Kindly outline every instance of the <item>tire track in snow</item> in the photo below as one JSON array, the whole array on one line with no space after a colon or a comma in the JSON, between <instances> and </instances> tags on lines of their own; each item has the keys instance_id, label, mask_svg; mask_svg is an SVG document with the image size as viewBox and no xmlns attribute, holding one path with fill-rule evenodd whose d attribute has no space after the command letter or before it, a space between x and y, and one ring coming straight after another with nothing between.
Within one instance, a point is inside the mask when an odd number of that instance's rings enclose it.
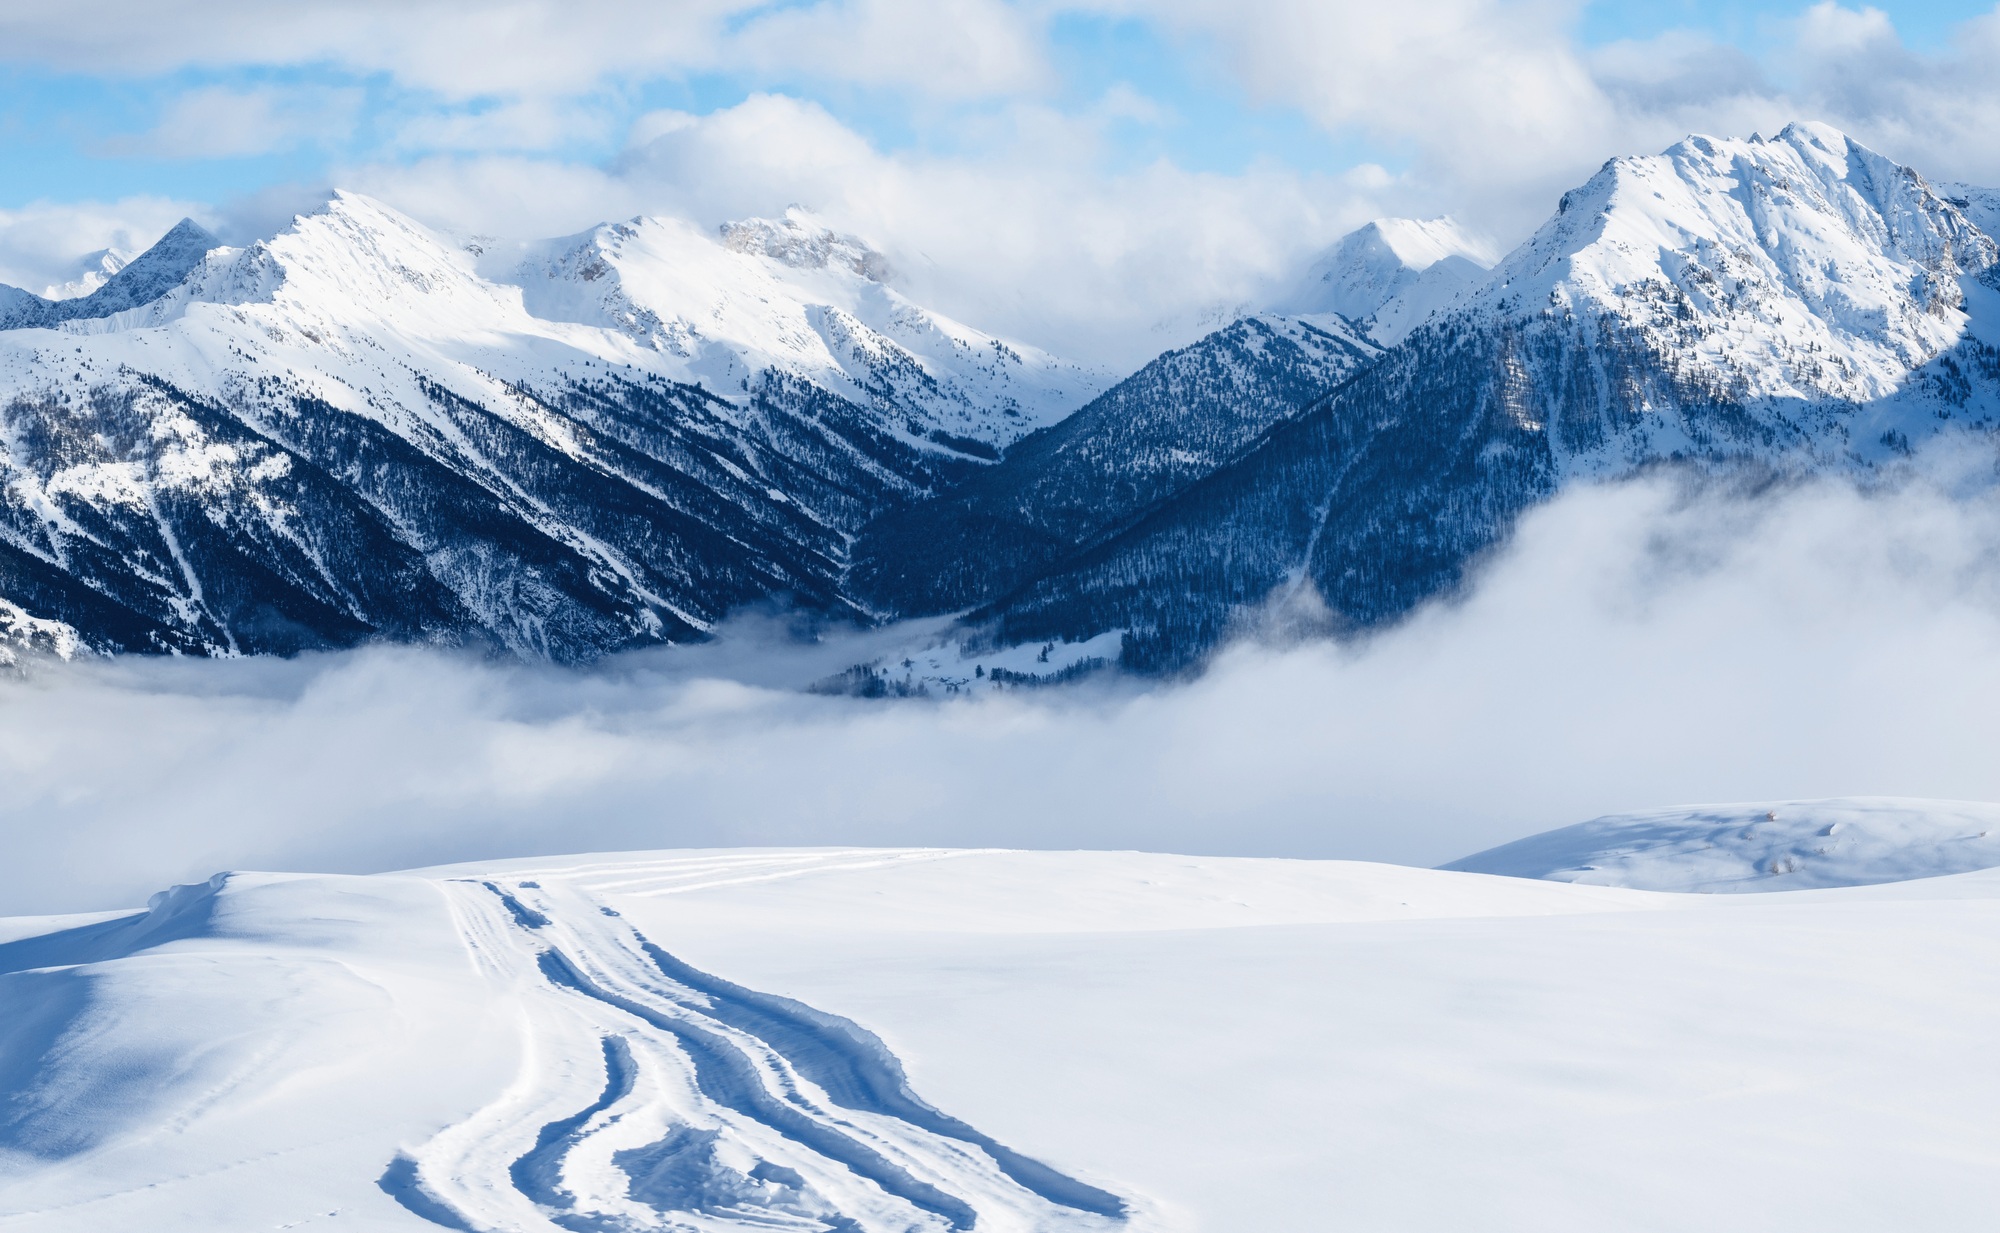
<instances>
[{"instance_id":1,"label":"tire track in snow","mask_svg":"<svg viewBox=\"0 0 2000 1233\"><path fill-rule=\"evenodd\" d=\"M1132 1213L1123 1199L1008 1148L916 1096L895 1054L861 1026L798 1002L745 988L685 965L585 892L564 882L468 880L443 883L479 969L518 991L528 1045L521 1074L507 1092L477 1114L393 1162L379 1184L411 1212L444 1227L477 1231L799 1230L826 1233L1089 1233L1127 1228Z\"/></svg>"}]
</instances>

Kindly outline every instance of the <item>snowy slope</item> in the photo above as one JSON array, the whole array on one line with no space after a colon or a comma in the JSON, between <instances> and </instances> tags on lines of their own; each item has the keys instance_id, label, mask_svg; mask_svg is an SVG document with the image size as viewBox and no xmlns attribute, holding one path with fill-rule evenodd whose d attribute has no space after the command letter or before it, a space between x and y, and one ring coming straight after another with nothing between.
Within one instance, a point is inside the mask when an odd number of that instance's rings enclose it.
<instances>
[{"instance_id":1,"label":"snowy slope","mask_svg":"<svg viewBox=\"0 0 2000 1233\"><path fill-rule=\"evenodd\" d=\"M1989 1040L2000 1019L2000 883L1991 875L1799 895L1685 896L1374 865L1092 853L823 849L609 854L355 877L237 874L166 894L143 916L0 921L0 1087L0 1221L22 1230L334 1228L950 1230L1389 1228L1400 1230L1984 1229L2000 1146L1989 1112L2000 1088Z\"/></svg>"},{"instance_id":2,"label":"snowy slope","mask_svg":"<svg viewBox=\"0 0 2000 1233\"><path fill-rule=\"evenodd\" d=\"M728 395L757 388L772 371L797 376L876 411L915 440L995 450L1075 409L1110 382L1105 373L984 334L915 305L888 285L888 260L858 240L835 233L797 206L779 220L751 219L727 224L718 237L680 219L641 217L545 244L507 277L521 285L528 309L543 318L604 326L624 332L667 358L664 374Z\"/></svg>"},{"instance_id":3,"label":"snowy slope","mask_svg":"<svg viewBox=\"0 0 2000 1233\"><path fill-rule=\"evenodd\" d=\"M1424 220L1389 218L1376 220L1344 237L1315 262L1276 307L1280 313L1308 316L1334 314L1361 325L1375 344L1394 345L1437 311L1456 302L1485 280L1496 256L1489 247L1449 217Z\"/></svg>"},{"instance_id":4,"label":"snowy slope","mask_svg":"<svg viewBox=\"0 0 2000 1233\"><path fill-rule=\"evenodd\" d=\"M1610 816L1533 836L1450 863L1445 869L1664 891L1754 892L1884 883L2000 867L2000 805L1891 798L1851 798L1700 806Z\"/></svg>"}]
</instances>

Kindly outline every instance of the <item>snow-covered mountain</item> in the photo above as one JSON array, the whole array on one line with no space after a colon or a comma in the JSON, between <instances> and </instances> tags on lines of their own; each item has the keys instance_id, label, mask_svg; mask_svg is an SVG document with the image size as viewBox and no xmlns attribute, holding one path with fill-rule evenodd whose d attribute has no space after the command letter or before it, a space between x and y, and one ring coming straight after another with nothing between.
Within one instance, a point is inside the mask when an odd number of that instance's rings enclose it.
<instances>
[{"instance_id":1,"label":"snow-covered mountain","mask_svg":"<svg viewBox=\"0 0 2000 1233\"><path fill-rule=\"evenodd\" d=\"M1719 395L1750 414L1752 423L1710 426L1693 406L1652 405L1632 424L1621 423L1615 392L1598 390L1595 407L1565 405L1563 462L1582 467L1703 449L1718 427L1748 450L1803 450L1829 460L1878 459L1898 446L1883 434L1927 436L1936 418L1990 419L2000 407L1985 398L1941 399L1927 364L1966 343L1976 350L2000 340L2000 324L1980 277L2000 262L2000 246L1922 177L1820 125L1798 123L1771 140L1728 141L1693 137L1657 157L1618 159L1566 197L1555 218L1499 266L1467 312L1508 323L1558 318L1575 329L1574 345L1678 360L1678 369L1658 392L1682 403Z\"/></svg>"},{"instance_id":2,"label":"snow-covered mountain","mask_svg":"<svg viewBox=\"0 0 2000 1233\"><path fill-rule=\"evenodd\" d=\"M1242 458L1189 487L1125 533L994 599L984 614L1003 640L1081 639L1124 628L1130 662L1158 667L1186 662L1220 638L1233 611L1309 580L1343 622L1365 624L1391 619L1460 582L1468 560L1503 536L1519 512L1577 480L1616 477L1657 461L1799 473L1880 469L1943 433L1989 434L2000 413L2000 246L1923 177L1822 126L1798 124L1769 139L1689 138L1657 156L1617 158L1563 200L1556 214L1452 309L1430 319L1314 409L1276 427Z\"/></svg>"},{"instance_id":3,"label":"snow-covered mountain","mask_svg":"<svg viewBox=\"0 0 2000 1233\"><path fill-rule=\"evenodd\" d=\"M732 609L773 600L858 619L971 610L981 645L1121 638L1130 666L1186 664L1280 588L1316 588L1347 626L1390 620L1453 585L1524 509L1576 481L1615 477L1661 461L1803 473L1888 467L1941 433L1990 431L2000 412L2000 248L1990 235L1993 195L1962 185L1942 189L1823 126L1800 124L1770 139L1690 138L1659 155L1613 159L1490 272L1475 241L1447 221L1382 220L1345 239L1312 273L1289 313L1251 316L1158 359L1113 389L1093 370L961 326L902 298L878 252L798 211L706 232L675 220L637 219L521 250L448 241L374 201L343 192L273 237L236 250L186 222L87 295L59 300L0 290L0 638L9 644L218 652L282 651L382 637L490 642L527 654L581 659L634 643L695 637Z\"/></svg>"},{"instance_id":4,"label":"snow-covered mountain","mask_svg":"<svg viewBox=\"0 0 2000 1233\"><path fill-rule=\"evenodd\" d=\"M1450 863L1444 869L1659 891L1743 893L1864 885L1935 877L2000 867L2000 805L1894 798L1842 798L1696 806L1613 815L1521 839Z\"/></svg>"},{"instance_id":5,"label":"snow-covered mountain","mask_svg":"<svg viewBox=\"0 0 2000 1233\"><path fill-rule=\"evenodd\" d=\"M1080 401L1092 381L1080 370L926 316L880 287L846 302L895 309L879 323L964 361L942 381L880 335L850 331L850 360L872 347L880 366L830 372L777 349L731 371L746 379L727 385L634 321L573 322L536 315L523 288L481 278L473 255L375 201L341 192L270 239L232 250L186 222L88 296L55 302L16 292L0 345L0 593L23 614L17 638L59 647L67 636L27 620L60 622L92 647L205 652L285 651L379 637L489 642L568 660L639 642L695 636L730 609L775 598L833 614L854 612L839 590L849 538L875 515L939 487L1055 411L1070 380ZM782 258L810 262L773 241L756 257L709 243L729 269L699 268L700 245L685 244L699 278L738 277L746 287L709 306L735 336L790 345L809 317L798 295L756 307L778 284L759 271ZM619 260L644 301L670 279L672 253L633 250ZM838 291L840 276L814 267L803 273Z\"/></svg>"},{"instance_id":6,"label":"snow-covered mountain","mask_svg":"<svg viewBox=\"0 0 2000 1233\"><path fill-rule=\"evenodd\" d=\"M1436 312L1452 304L1485 279L1495 255L1488 246L1448 216L1427 220L1389 218L1375 220L1340 240L1308 269L1295 287L1275 305L1278 312L1294 315L1334 314L1361 325L1373 342L1392 346Z\"/></svg>"},{"instance_id":7,"label":"snow-covered mountain","mask_svg":"<svg viewBox=\"0 0 2000 1233\"><path fill-rule=\"evenodd\" d=\"M1991 1031L2000 1009L2000 879L1992 871L1897 885L1763 895L1682 895L1361 863L1095 852L823 848L619 853L523 859L369 876L234 872L156 895L150 910L0 921L0 1224L23 1233L295 1229L870 1233L1183 1233L1315 1229L1593 1233L1624 1228L1865 1232L1908 1227L1967 1233L1990 1226L2000 1078Z\"/></svg>"},{"instance_id":8,"label":"snow-covered mountain","mask_svg":"<svg viewBox=\"0 0 2000 1233\"><path fill-rule=\"evenodd\" d=\"M887 285L888 259L855 238L836 233L796 206L779 220L751 219L724 225L718 237L677 218L638 218L542 245L507 276L521 285L528 310L545 319L599 325L620 331L662 354L664 375L723 393L764 389L773 374L801 378L875 412L916 441L949 445L989 458L1026 433L1065 416L1110 383L1105 373L986 335L918 306Z\"/></svg>"},{"instance_id":9,"label":"snow-covered mountain","mask_svg":"<svg viewBox=\"0 0 2000 1233\"><path fill-rule=\"evenodd\" d=\"M41 298L16 288L0 286L0 330L52 328L68 321L102 319L159 299L181 283L218 244L216 238L190 219L184 219L138 258L125 262L87 294L68 298Z\"/></svg>"},{"instance_id":10,"label":"snow-covered mountain","mask_svg":"<svg viewBox=\"0 0 2000 1233\"><path fill-rule=\"evenodd\" d=\"M1946 182L1936 185L1938 191L1990 237L2000 240L2000 189L1988 188L1961 183Z\"/></svg>"},{"instance_id":11,"label":"snow-covered mountain","mask_svg":"<svg viewBox=\"0 0 2000 1233\"><path fill-rule=\"evenodd\" d=\"M53 301L83 297L94 292L132 260L134 254L118 248L107 248L88 253L72 265L72 276L67 281L49 286L41 292L42 298Z\"/></svg>"},{"instance_id":12,"label":"snow-covered mountain","mask_svg":"<svg viewBox=\"0 0 2000 1233\"><path fill-rule=\"evenodd\" d=\"M1266 314L1242 319L1186 347L1168 352L1061 422L1023 439L1001 460L938 498L884 516L872 523L856 549L850 584L856 594L878 608L903 612L947 612L987 598L1128 527L1135 519L1239 455L1275 424L1294 417L1381 353L1355 326L1335 314L1295 318Z\"/></svg>"}]
</instances>

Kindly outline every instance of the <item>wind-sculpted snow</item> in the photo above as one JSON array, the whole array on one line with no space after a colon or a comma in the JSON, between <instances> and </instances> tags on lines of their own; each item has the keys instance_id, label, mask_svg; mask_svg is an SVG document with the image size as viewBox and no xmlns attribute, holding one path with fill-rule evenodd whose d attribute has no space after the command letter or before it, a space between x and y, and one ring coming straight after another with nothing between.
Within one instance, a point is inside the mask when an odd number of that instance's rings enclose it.
<instances>
[{"instance_id":1,"label":"wind-sculpted snow","mask_svg":"<svg viewBox=\"0 0 2000 1233\"><path fill-rule=\"evenodd\" d=\"M1954 874L2000 866L2000 806L1982 803L1857 798L1712 805L1613 815L1523 839L1449 863L1446 869L1651 890L1741 893L1874 884Z\"/></svg>"},{"instance_id":2,"label":"wind-sculpted snow","mask_svg":"<svg viewBox=\"0 0 2000 1233\"><path fill-rule=\"evenodd\" d=\"M382 1225L472 1230L797 1229L861 1233L972 1229L1040 1233L1125 1228L1128 1202L1007 1147L920 1099L888 1046L853 1021L712 976L676 958L578 882L497 871L483 877L311 878L232 874L156 896L151 910L0 942L0 984L11 1012L0 1024L0 1175L61 1185L70 1161L107 1169L155 1126L226 1125L256 1108L261 1083L310 1108L355 1080L391 1086L364 1103L385 1110L438 1083L415 1075L464 1063L436 1049L466 1048L471 1084L445 1082L466 1096L488 1082L483 1108L429 1128L392 1151L393 1131L343 1112L287 1124L273 1145L279 1153L322 1150L329 1134L350 1170L380 1151L366 1174L314 1184L367 1182L407 1218ZM3 1182L0 1218L65 1219L60 1209L24 1212ZM797 853L779 864L797 875L852 863ZM242 1227L247 1196L211 1227Z\"/></svg>"}]
</instances>

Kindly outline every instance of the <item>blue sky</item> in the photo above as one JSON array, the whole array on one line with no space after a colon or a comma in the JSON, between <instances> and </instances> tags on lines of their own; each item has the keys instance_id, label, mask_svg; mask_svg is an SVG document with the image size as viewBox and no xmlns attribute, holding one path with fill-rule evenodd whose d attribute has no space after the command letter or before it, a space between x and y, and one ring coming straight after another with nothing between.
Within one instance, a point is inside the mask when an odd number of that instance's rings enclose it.
<instances>
[{"instance_id":1,"label":"blue sky","mask_svg":"<svg viewBox=\"0 0 2000 1233\"><path fill-rule=\"evenodd\" d=\"M230 63L146 71L115 62L92 72L85 62L41 63L30 53L0 64L0 209L42 200L110 199L138 194L215 201L277 183L316 181L356 164L411 163L452 148L451 143L410 140L405 129L423 116L477 117L504 104L502 94L460 97L308 52L259 62L251 52ZM1297 106L1258 100L1214 48L1144 13L1058 12L1043 21L1054 79L1037 91L1060 109L1085 111L1112 90L1128 90L1156 106L1158 116L1109 123L1108 168L1165 158L1189 170L1234 173L1260 159L1306 171L1335 171L1369 159L1395 163L1401 154L1393 140L1328 127ZM844 83L815 74L777 69L671 69L655 74L623 67L570 96L578 121L558 132L520 141L511 148L565 161L601 161L615 156L634 118L660 107L707 114L766 90L813 100L882 149L962 150L978 143L978 117L1005 101L990 97L939 103L894 86ZM1581 49L1691 30L1765 60L1782 47L1804 4L1710 0L1596 0L1562 21ZM310 123L219 151L149 139L177 102L200 90L255 91L261 88L297 92ZM1994 11L1976 0L1878 4L1911 49L1940 50L1960 23Z\"/></svg>"},{"instance_id":2,"label":"blue sky","mask_svg":"<svg viewBox=\"0 0 2000 1233\"><path fill-rule=\"evenodd\" d=\"M802 205L888 249L916 295L965 319L1087 349L1099 323L1136 354L1152 344L1154 324L1254 303L1343 232L1375 216L1453 214L1503 248L1525 236L1561 195L1612 155L1658 150L1686 133L1769 131L1796 117L1825 120L1938 178L2000 182L2000 7L1968 0L1872 5L1826 0L1400 0L536 0L71 0L0 9L0 280L37 288L65 279L88 251L142 245L190 212L237 241L270 231L332 184L370 193L438 227L497 236L559 235L630 213L680 213L705 224Z\"/></svg>"}]
</instances>

